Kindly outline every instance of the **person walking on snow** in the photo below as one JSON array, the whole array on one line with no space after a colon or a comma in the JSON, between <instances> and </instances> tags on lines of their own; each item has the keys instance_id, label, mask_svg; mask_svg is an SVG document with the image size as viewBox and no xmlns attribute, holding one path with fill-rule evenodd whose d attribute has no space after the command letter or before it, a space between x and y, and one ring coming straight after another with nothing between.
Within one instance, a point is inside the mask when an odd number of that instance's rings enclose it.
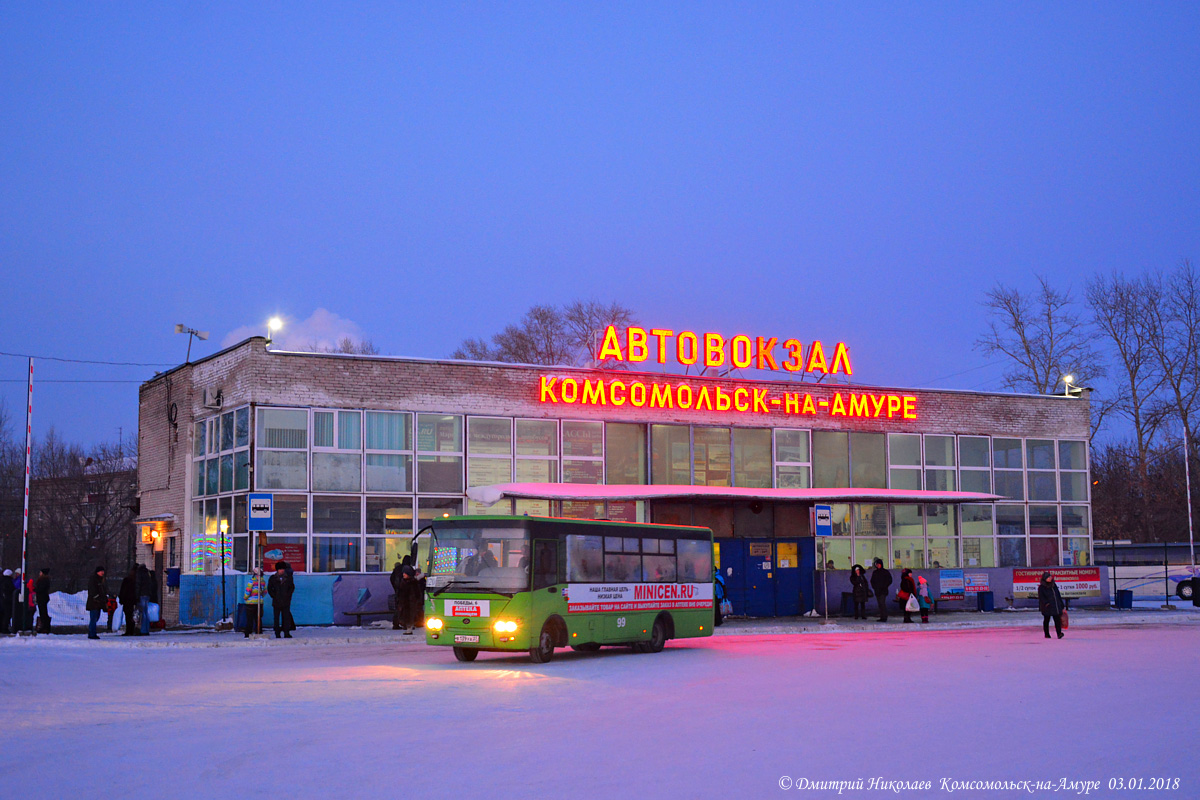
<instances>
[{"instance_id":1,"label":"person walking on snow","mask_svg":"<svg viewBox=\"0 0 1200 800\"><path fill-rule=\"evenodd\" d=\"M866 605L871 595L871 587L863 566L859 564L854 564L851 570L850 578L855 612L854 619L867 619L866 612Z\"/></svg>"},{"instance_id":2,"label":"person walking on snow","mask_svg":"<svg viewBox=\"0 0 1200 800\"><path fill-rule=\"evenodd\" d=\"M920 576L917 579L917 598L923 623L929 623L929 611L932 606L932 602L926 577Z\"/></svg>"},{"instance_id":3,"label":"person walking on snow","mask_svg":"<svg viewBox=\"0 0 1200 800\"><path fill-rule=\"evenodd\" d=\"M262 608L263 598L266 593L266 587L261 568L255 567L244 591L243 602L246 608L246 623L244 629L245 638L249 638L251 633L262 634Z\"/></svg>"},{"instance_id":4,"label":"person walking on snow","mask_svg":"<svg viewBox=\"0 0 1200 800\"><path fill-rule=\"evenodd\" d=\"M108 598L105 580L106 571L104 566L98 566L89 580L87 588L87 597L85 607L89 614L88 639L99 640L97 626L101 613L107 605Z\"/></svg>"},{"instance_id":5,"label":"person walking on snow","mask_svg":"<svg viewBox=\"0 0 1200 800\"><path fill-rule=\"evenodd\" d=\"M50 568L43 568L33 585L33 594L36 601L38 613L38 632L47 634L51 633L51 620L48 610L48 604L50 597Z\"/></svg>"},{"instance_id":6,"label":"person walking on snow","mask_svg":"<svg viewBox=\"0 0 1200 800\"><path fill-rule=\"evenodd\" d=\"M293 572L289 564L285 561L275 562L276 572L268 581L267 590L273 601L274 630L276 638L292 638L291 633L296 627L290 608L291 601L295 590Z\"/></svg>"},{"instance_id":7,"label":"person walking on snow","mask_svg":"<svg viewBox=\"0 0 1200 800\"><path fill-rule=\"evenodd\" d=\"M403 584L403 571L404 561L399 561L395 563L394 568L389 577L390 584L393 590L395 601L394 605L393 624L393 630L397 630L401 629L404 617L403 616L404 609L402 598L404 589Z\"/></svg>"},{"instance_id":8,"label":"person walking on snow","mask_svg":"<svg viewBox=\"0 0 1200 800\"><path fill-rule=\"evenodd\" d=\"M1062 639L1064 635L1062 628L1062 615L1065 608L1065 604L1052 574L1047 571L1042 574L1038 589L1039 608L1043 616L1043 626L1045 638L1050 638L1049 627L1050 619L1054 621L1057 638Z\"/></svg>"},{"instance_id":9,"label":"person walking on snow","mask_svg":"<svg viewBox=\"0 0 1200 800\"><path fill-rule=\"evenodd\" d=\"M910 568L906 568L902 571L899 591L897 597L899 603L904 612L904 623L913 623L910 610L908 610L907 603L908 599L916 594L916 584L912 577L912 572Z\"/></svg>"},{"instance_id":10,"label":"person walking on snow","mask_svg":"<svg viewBox=\"0 0 1200 800\"><path fill-rule=\"evenodd\" d=\"M134 627L134 611L138 604L137 587L137 577L138 571L136 566L130 568L127 574L123 579L119 589L118 600L123 610L125 629L123 635L128 636L137 635Z\"/></svg>"},{"instance_id":11,"label":"person walking on snow","mask_svg":"<svg viewBox=\"0 0 1200 800\"><path fill-rule=\"evenodd\" d=\"M874 568L870 580L871 587L874 592L878 604L880 616L879 622L887 622L887 605L888 595L893 579L890 571L884 568L882 559L876 557L873 562Z\"/></svg>"},{"instance_id":12,"label":"person walking on snow","mask_svg":"<svg viewBox=\"0 0 1200 800\"><path fill-rule=\"evenodd\" d=\"M137 566L136 589L138 606L141 616L140 635L148 637L150 630L150 623L149 606L153 592L153 579L151 573L143 563Z\"/></svg>"}]
</instances>

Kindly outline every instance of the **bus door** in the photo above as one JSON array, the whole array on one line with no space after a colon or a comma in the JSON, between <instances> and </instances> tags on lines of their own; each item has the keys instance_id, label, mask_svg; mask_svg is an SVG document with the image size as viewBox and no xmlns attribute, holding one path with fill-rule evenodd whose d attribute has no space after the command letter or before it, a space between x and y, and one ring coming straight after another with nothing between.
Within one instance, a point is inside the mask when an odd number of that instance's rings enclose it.
<instances>
[{"instance_id":1,"label":"bus door","mask_svg":"<svg viewBox=\"0 0 1200 800\"><path fill-rule=\"evenodd\" d=\"M535 539L533 543L531 568L532 576L532 587L530 623L537 622L538 630L529 631L535 641L540 632L540 626L548 616L562 610L561 591L559 584L559 564L558 539Z\"/></svg>"},{"instance_id":2,"label":"bus door","mask_svg":"<svg viewBox=\"0 0 1200 800\"><path fill-rule=\"evenodd\" d=\"M732 604L733 614L738 615L745 615L745 540L724 538L714 539L717 546L719 570L725 582L725 591Z\"/></svg>"},{"instance_id":3,"label":"bus door","mask_svg":"<svg viewBox=\"0 0 1200 800\"><path fill-rule=\"evenodd\" d=\"M745 615L753 617L775 617L775 583L776 565L774 559L774 543L769 540L745 540L745 572L744 576L745 594Z\"/></svg>"}]
</instances>

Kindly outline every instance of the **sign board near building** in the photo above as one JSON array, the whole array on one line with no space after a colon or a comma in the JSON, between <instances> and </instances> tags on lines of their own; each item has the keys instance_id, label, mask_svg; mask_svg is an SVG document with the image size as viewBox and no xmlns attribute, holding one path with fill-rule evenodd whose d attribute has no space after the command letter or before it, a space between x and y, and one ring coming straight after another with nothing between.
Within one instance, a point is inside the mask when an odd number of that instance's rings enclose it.
<instances>
[{"instance_id":1,"label":"sign board near building","mask_svg":"<svg viewBox=\"0 0 1200 800\"><path fill-rule=\"evenodd\" d=\"M276 543L268 545L262 556L264 572L269 573L275 571L277 561L286 561L295 572L302 572L307 570L305 555L305 545L300 543Z\"/></svg>"},{"instance_id":2,"label":"sign board near building","mask_svg":"<svg viewBox=\"0 0 1200 800\"><path fill-rule=\"evenodd\" d=\"M939 575L939 600L944 601L959 601L964 600L964 572L960 569L942 569Z\"/></svg>"},{"instance_id":3,"label":"sign board near building","mask_svg":"<svg viewBox=\"0 0 1200 800\"><path fill-rule=\"evenodd\" d=\"M817 505L814 507L815 515L815 536L832 536L833 532L832 513L832 508L828 505Z\"/></svg>"},{"instance_id":4,"label":"sign board near building","mask_svg":"<svg viewBox=\"0 0 1200 800\"><path fill-rule=\"evenodd\" d=\"M250 493L248 497L249 508L248 521L248 531L273 531L273 493Z\"/></svg>"},{"instance_id":5,"label":"sign board near building","mask_svg":"<svg viewBox=\"0 0 1200 800\"><path fill-rule=\"evenodd\" d=\"M1062 596L1066 598L1101 597L1100 572L1098 567L1049 567L1045 568L1013 569L1013 586L1014 598L1036 598L1039 583L1044 572L1049 572L1053 575Z\"/></svg>"}]
</instances>

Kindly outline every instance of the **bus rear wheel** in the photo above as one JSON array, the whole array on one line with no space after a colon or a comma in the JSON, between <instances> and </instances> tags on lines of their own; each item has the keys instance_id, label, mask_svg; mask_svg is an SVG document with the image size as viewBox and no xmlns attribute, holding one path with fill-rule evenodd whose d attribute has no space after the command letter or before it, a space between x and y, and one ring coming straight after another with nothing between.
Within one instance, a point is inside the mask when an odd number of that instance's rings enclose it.
<instances>
[{"instance_id":1,"label":"bus rear wheel","mask_svg":"<svg viewBox=\"0 0 1200 800\"><path fill-rule=\"evenodd\" d=\"M654 621L650 634L650 641L643 644L643 652L650 653L656 653L660 652L664 649L666 638L666 625L661 618Z\"/></svg>"},{"instance_id":2,"label":"bus rear wheel","mask_svg":"<svg viewBox=\"0 0 1200 800\"><path fill-rule=\"evenodd\" d=\"M471 662L475 660L479 651L474 649L457 647L453 647L454 654L457 660L461 662Z\"/></svg>"},{"instance_id":3,"label":"bus rear wheel","mask_svg":"<svg viewBox=\"0 0 1200 800\"><path fill-rule=\"evenodd\" d=\"M532 662L537 664L546 663L553 659L555 646L554 643L553 632L547 623L541 631L536 645L530 648L529 653Z\"/></svg>"}]
</instances>

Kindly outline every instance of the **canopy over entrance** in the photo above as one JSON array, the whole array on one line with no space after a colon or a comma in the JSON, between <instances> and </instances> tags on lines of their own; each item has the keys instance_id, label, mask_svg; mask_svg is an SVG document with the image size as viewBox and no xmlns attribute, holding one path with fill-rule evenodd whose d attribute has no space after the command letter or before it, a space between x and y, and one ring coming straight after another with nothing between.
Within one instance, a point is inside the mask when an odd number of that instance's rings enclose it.
<instances>
[{"instance_id":1,"label":"canopy over entrance","mask_svg":"<svg viewBox=\"0 0 1200 800\"><path fill-rule=\"evenodd\" d=\"M994 494L971 492L853 488L756 488L679 485L652 485L536 483L508 483L469 488L466 494L474 501L490 505L507 498L559 500L606 501L639 500L695 500L786 501L806 503L833 503L866 502L954 504L969 502L992 502L1004 498Z\"/></svg>"}]
</instances>

